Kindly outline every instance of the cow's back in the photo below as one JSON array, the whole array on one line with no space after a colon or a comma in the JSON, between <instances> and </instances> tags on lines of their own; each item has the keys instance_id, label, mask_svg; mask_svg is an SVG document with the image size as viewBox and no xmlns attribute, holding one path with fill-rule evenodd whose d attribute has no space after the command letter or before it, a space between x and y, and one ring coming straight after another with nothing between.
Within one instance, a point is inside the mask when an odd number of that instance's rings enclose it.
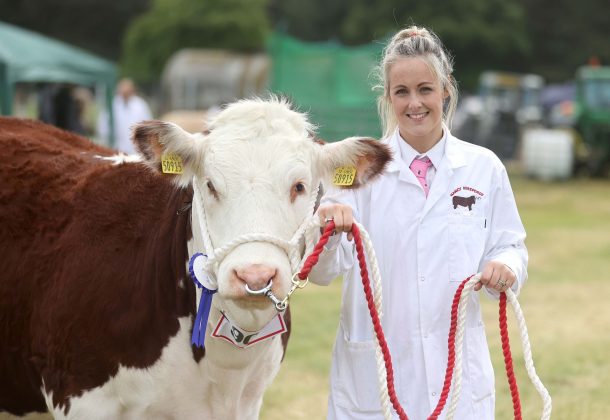
<instances>
[{"instance_id":1,"label":"cow's back","mask_svg":"<svg viewBox=\"0 0 610 420\"><path fill-rule=\"evenodd\" d=\"M47 409L39 389L53 390L54 404L61 403L66 397L100 385L116 372L119 366L146 367L158 358L165 343L178 329L177 318L193 310L187 302L194 302L192 287L176 288L175 280L185 278L186 244L188 237L188 212L177 211L189 200L188 192L176 189L169 181L141 164L116 164L106 158L114 153L81 137L36 122L0 117L0 407L16 413Z\"/></svg>"}]
</instances>

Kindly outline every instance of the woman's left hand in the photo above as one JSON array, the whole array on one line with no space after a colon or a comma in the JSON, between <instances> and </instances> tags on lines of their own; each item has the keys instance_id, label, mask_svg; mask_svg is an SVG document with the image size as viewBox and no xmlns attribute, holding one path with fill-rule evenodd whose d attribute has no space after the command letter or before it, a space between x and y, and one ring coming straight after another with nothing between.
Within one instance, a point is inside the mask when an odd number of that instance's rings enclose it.
<instances>
[{"instance_id":1,"label":"woman's left hand","mask_svg":"<svg viewBox=\"0 0 610 420\"><path fill-rule=\"evenodd\" d=\"M480 281L475 285L474 290L476 291L480 290L483 286L493 289L499 292L504 292L516 282L516 277L512 270L502 262L494 261L490 261L484 268L481 274Z\"/></svg>"}]
</instances>

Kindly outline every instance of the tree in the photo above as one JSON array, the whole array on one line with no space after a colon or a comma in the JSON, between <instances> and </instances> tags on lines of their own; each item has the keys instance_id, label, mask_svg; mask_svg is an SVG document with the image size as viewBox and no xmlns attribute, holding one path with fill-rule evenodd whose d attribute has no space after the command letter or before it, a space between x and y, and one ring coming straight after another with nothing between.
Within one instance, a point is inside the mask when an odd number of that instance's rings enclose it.
<instances>
[{"instance_id":1,"label":"tree","mask_svg":"<svg viewBox=\"0 0 610 420\"><path fill-rule=\"evenodd\" d=\"M0 20L35 31L85 49L114 61L120 56L120 47L126 27L131 19L148 9L150 0L126 0L118 1L96 0L0 0Z\"/></svg>"},{"instance_id":2,"label":"tree","mask_svg":"<svg viewBox=\"0 0 610 420\"><path fill-rule=\"evenodd\" d=\"M321 0L302 1L296 0L272 0L269 13L276 24L290 34L304 40L336 39L347 45L355 45L378 41L385 42L387 37L403 27L412 24L428 27L435 31L456 58L456 77L465 88L474 88L480 72L487 69L520 70L526 67L524 58L530 53L531 46L526 34L526 24L524 10L519 0L463 0L459 2L448 2L441 0L429 0L423 3L412 0L339 0L332 2ZM328 14L319 12L328 9Z\"/></svg>"},{"instance_id":3,"label":"tree","mask_svg":"<svg viewBox=\"0 0 610 420\"><path fill-rule=\"evenodd\" d=\"M269 30L269 25L266 13L266 0L155 0L152 9L137 19L129 29L125 39L121 63L122 71L140 82L151 82L158 79L167 60L173 53L184 48L209 48L248 52L263 50Z\"/></svg>"},{"instance_id":4,"label":"tree","mask_svg":"<svg viewBox=\"0 0 610 420\"><path fill-rule=\"evenodd\" d=\"M533 47L531 58L531 70L544 75L547 81L560 82L573 78L576 70L580 66L586 64L591 57L595 56L600 60L601 64L610 65L610 49L607 44L610 37L610 26L608 22L607 9L608 5L607 0L589 0L577 2L565 0L523 0L527 18L527 32L532 41Z\"/></svg>"}]
</instances>

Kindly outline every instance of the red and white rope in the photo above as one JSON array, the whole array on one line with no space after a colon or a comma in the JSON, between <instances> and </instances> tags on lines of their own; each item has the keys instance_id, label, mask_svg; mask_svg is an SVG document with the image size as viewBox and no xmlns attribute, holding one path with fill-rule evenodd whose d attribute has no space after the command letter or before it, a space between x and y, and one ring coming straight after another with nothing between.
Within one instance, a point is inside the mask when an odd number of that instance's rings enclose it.
<instances>
[{"instance_id":1,"label":"red and white rope","mask_svg":"<svg viewBox=\"0 0 610 420\"><path fill-rule=\"evenodd\" d=\"M548 391L538 376L535 369L532 354L531 347L524 316L515 294L509 289L506 293L507 299L511 303L518 324L524 357L525 366L529 377L536 390L540 396L543 402L543 410L541 418L543 420L550 419L552 408L552 400Z\"/></svg>"},{"instance_id":2,"label":"red and white rope","mask_svg":"<svg viewBox=\"0 0 610 420\"><path fill-rule=\"evenodd\" d=\"M389 384L391 388L391 394L394 394L393 383L393 374L391 370L391 361L385 340L381 331L381 338L378 332L382 310L381 291L381 280L375 255L371 241L366 231L359 223L355 223L364 244L367 259L371 267L374 286L374 296L371 303L375 308L370 308L377 345L376 357L377 361L381 403L383 414L386 420L392 419L392 405L402 419L407 419L405 412L397 401L395 395L388 397ZM512 362L508 340L505 315L502 306L507 298L513 307L518 324L524 355L525 365L529 377L540 396L543 402L543 410L541 420L550 420L552 401L549 393L536 373L534 366L528 334L523 314L516 297L512 290L508 289L501 297L500 323L503 336L503 347L507 372L515 411L515 418L520 418L520 406L517 387L512 370ZM470 293L480 278L480 274L476 274L463 283L458 290L459 296L455 333L454 346L448 350L454 351L454 359L448 362L454 364L447 367L446 382L450 379L452 388L451 399L446 418L452 420L455 414L461 391L463 347L466 314ZM429 418L436 419L443 407L449 388L445 387L435 410ZM368 276L361 263L361 272L366 294ZM452 344L452 337L449 337L449 344Z\"/></svg>"},{"instance_id":3,"label":"red and white rope","mask_svg":"<svg viewBox=\"0 0 610 420\"><path fill-rule=\"evenodd\" d=\"M373 296L374 304L377 310L380 321L383 315L382 304L382 295L381 276L375 252L370 238L367 232L362 225L356 222L363 240L364 249L366 254L366 258L372 274L373 284ZM382 349L378 339L376 342L376 360L378 377L379 393L380 401L385 420L392 420L392 407L388 393L387 380L386 382L387 374Z\"/></svg>"}]
</instances>

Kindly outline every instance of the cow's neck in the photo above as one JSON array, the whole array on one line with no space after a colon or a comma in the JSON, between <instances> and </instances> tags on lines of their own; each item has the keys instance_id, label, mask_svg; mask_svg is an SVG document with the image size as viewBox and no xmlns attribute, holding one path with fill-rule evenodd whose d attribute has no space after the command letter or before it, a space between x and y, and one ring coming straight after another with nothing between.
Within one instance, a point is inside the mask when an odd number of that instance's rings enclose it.
<instances>
[{"instance_id":1,"label":"cow's neck","mask_svg":"<svg viewBox=\"0 0 610 420\"><path fill-rule=\"evenodd\" d=\"M221 314L218 310L213 310L210 316L206 333L206 354L200 363L206 383L206 393L212 414L211 418L225 419L229 418L252 419L258 418L264 392L278 373L283 355L283 348L280 335L247 348L239 348L222 339L211 337L212 330L219 322Z\"/></svg>"}]
</instances>

